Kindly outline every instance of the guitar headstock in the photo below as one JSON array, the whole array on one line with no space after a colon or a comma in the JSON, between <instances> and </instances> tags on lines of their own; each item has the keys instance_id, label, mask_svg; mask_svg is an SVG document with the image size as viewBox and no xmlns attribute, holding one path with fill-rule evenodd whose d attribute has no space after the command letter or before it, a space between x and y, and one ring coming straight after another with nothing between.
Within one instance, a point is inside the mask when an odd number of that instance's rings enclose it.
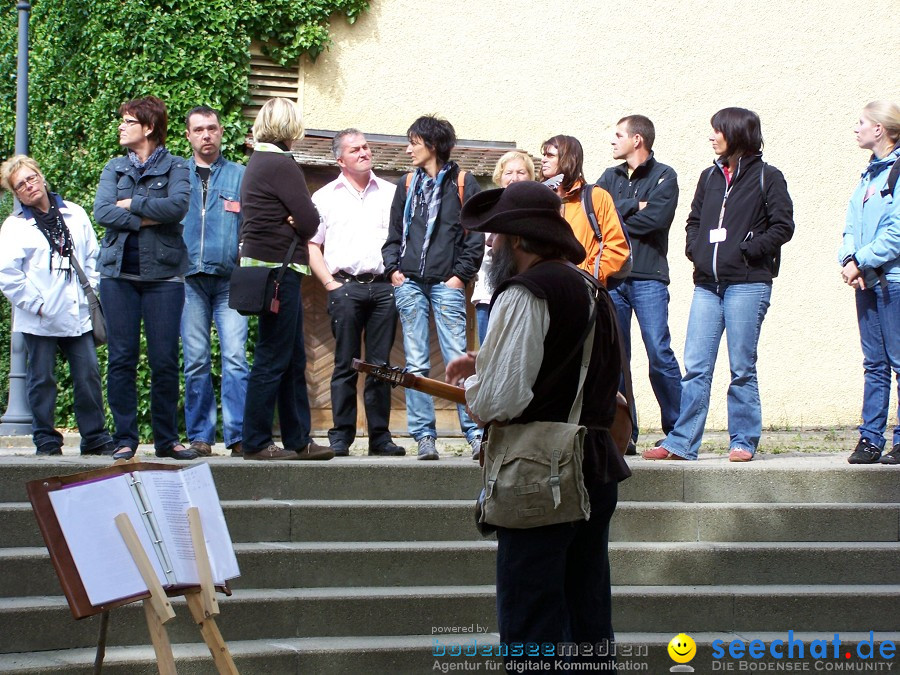
<instances>
[{"instance_id":1,"label":"guitar headstock","mask_svg":"<svg viewBox=\"0 0 900 675\"><path fill-rule=\"evenodd\" d=\"M403 386L409 386L413 376L404 369L386 364L382 365L378 365L370 363L357 359L353 359L351 364L353 369L370 375L378 379L389 383L392 387Z\"/></svg>"}]
</instances>

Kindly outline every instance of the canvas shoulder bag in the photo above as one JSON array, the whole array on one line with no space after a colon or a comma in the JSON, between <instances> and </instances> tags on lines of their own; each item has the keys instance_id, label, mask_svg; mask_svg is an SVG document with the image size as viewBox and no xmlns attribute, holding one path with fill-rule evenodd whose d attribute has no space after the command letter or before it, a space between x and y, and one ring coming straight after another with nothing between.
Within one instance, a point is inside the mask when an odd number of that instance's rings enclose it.
<instances>
[{"instance_id":1,"label":"canvas shoulder bag","mask_svg":"<svg viewBox=\"0 0 900 675\"><path fill-rule=\"evenodd\" d=\"M511 528L527 528L590 519L590 505L582 468L586 428L577 423L581 415L584 384L590 362L596 324L597 302L594 298L588 333L583 342L581 366L577 393L566 423L540 421L502 426L491 426L482 450L485 454L483 473L484 492L481 520L489 525Z\"/></svg>"}]
</instances>

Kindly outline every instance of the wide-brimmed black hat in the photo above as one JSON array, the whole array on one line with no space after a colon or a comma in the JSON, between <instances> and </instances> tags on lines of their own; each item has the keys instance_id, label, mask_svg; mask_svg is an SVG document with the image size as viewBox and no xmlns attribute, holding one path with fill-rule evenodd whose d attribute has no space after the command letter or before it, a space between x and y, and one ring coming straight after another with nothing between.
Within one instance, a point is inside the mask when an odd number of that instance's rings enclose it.
<instances>
[{"instance_id":1,"label":"wide-brimmed black hat","mask_svg":"<svg viewBox=\"0 0 900 675\"><path fill-rule=\"evenodd\" d=\"M532 181L519 181L511 184L506 188L487 190L473 196L464 203L461 214L461 224L468 230L519 236L525 239L555 244L561 247L566 258L576 264L581 263L586 257L585 249L574 236L571 227L561 214L561 201L555 192L543 184Z\"/></svg>"}]
</instances>

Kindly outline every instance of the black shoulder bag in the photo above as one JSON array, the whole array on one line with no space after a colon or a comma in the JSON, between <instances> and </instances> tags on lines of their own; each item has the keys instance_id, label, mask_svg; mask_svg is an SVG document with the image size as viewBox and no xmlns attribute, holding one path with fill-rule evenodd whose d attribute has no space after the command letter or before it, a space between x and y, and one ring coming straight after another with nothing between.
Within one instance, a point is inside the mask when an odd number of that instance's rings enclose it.
<instances>
[{"instance_id":1,"label":"black shoulder bag","mask_svg":"<svg viewBox=\"0 0 900 675\"><path fill-rule=\"evenodd\" d=\"M288 268L300 238L296 233L292 242L281 266L277 268L262 266L240 266L239 262L232 272L229 285L229 307L242 315L247 315L277 314L279 310L279 287L285 272Z\"/></svg>"}]
</instances>

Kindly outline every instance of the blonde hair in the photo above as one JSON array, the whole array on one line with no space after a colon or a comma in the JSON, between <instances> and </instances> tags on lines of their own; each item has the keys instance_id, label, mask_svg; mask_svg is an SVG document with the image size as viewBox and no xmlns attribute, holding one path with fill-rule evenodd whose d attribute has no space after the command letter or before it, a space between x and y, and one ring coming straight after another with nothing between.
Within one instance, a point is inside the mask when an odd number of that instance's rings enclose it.
<instances>
[{"instance_id":1,"label":"blonde hair","mask_svg":"<svg viewBox=\"0 0 900 675\"><path fill-rule=\"evenodd\" d=\"M257 116L252 129L255 142L291 142L301 139L304 134L304 128L299 107L296 102L285 98L273 98L266 101L261 108Z\"/></svg>"},{"instance_id":2,"label":"blonde hair","mask_svg":"<svg viewBox=\"0 0 900 675\"><path fill-rule=\"evenodd\" d=\"M517 159L523 162L530 180L535 180L535 173L534 162L526 152L519 150L514 150L508 152L501 156L496 165L492 177L493 183L500 187L500 180L503 172L507 164L512 161Z\"/></svg>"},{"instance_id":3,"label":"blonde hair","mask_svg":"<svg viewBox=\"0 0 900 675\"><path fill-rule=\"evenodd\" d=\"M889 101L882 100L869 102L863 109L863 114L873 122L881 125L885 130L886 134L890 140L896 143L900 136L900 105Z\"/></svg>"},{"instance_id":4,"label":"blonde hair","mask_svg":"<svg viewBox=\"0 0 900 675\"><path fill-rule=\"evenodd\" d=\"M13 193L13 186L11 182L12 176L19 171L23 169L31 169L43 178L43 174L39 166L35 160L27 155L19 154L11 157L0 165L0 187Z\"/></svg>"}]
</instances>

